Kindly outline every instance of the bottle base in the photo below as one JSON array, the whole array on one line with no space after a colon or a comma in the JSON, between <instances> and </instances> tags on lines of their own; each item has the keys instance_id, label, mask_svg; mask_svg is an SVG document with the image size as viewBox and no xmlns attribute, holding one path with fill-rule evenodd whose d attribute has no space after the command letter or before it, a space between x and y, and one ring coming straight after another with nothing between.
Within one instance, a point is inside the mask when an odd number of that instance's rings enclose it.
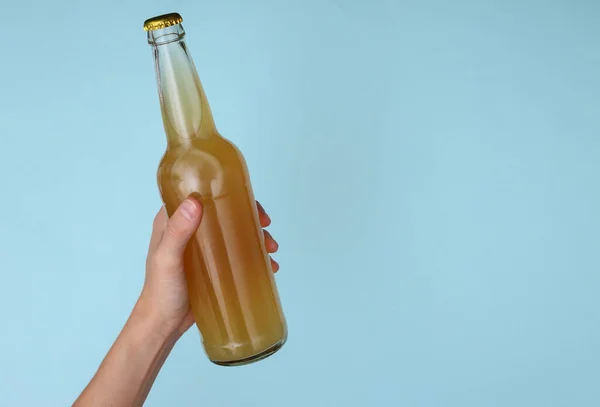
<instances>
[{"instance_id":1,"label":"bottle base","mask_svg":"<svg viewBox=\"0 0 600 407\"><path fill-rule=\"evenodd\" d=\"M211 362L215 364L220 366L231 367L247 365L253 363L257 362L266 358L272 355L281 349L287 340L284 338L277 342L273 345L265 350L257 354L242 359L229 361L221 361L211 360Z\"/></svg>"}]
</instances>

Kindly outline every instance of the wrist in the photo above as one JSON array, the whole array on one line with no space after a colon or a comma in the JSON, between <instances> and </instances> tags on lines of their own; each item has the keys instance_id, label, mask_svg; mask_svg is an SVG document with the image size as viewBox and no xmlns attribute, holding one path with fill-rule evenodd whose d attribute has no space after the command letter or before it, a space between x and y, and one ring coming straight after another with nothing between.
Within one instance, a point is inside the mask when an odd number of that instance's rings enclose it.
<instances>
[{"instance_id":1,"label":"wrist","mask_svg":"<svg viewBox=\"0 0 600 407\"><path fill-rule=\"evenodd\" d=\"M143 295L142 295L135 304L130 318L137 325L142 326L145 331L154 338L167 342L178 340L180 336L176 324L164 318L157 308Z\"/></svg>"}]
</instances>

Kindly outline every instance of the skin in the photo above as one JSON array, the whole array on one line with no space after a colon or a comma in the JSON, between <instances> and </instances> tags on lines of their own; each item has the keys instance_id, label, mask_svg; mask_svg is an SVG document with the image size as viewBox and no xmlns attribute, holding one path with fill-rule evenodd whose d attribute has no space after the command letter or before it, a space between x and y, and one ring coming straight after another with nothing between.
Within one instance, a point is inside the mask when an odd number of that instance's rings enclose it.
<instances>
[{"instance_id":1,"label":"skin","mask_svg":"<svg viewBox=\"0 0 600 407\"><path fill-rule=\"evenodd\" d=\"M194 320L191 312L183 266L183 255L185 247L198 228L202 217L202 208L199 202L189 197L181 205L169 220L164 209L160 210L154 220L146 264L145 282L140 295L125 325L92 379L73 405L75 407L121 407L142 406L158 373L176 342L193 325ZM264 230L267 251L272 254L278 250L278 244L266 230ZM263 229L271 224L271 220L260 204L258 204L260 222ZM273 271L277 272L280 266L271 258Z\"/></svg>"}]
</instances>

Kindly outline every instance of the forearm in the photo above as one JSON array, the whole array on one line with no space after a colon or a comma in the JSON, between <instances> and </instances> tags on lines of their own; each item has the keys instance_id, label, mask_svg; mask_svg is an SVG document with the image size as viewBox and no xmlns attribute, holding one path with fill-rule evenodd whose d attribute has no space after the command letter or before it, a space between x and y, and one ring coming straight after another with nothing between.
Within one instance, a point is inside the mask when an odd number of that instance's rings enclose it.
<instances>
[{"instance_id":1,"label":"forearm","mask_svg":"<svg viewBox=\"0 0 600 407\"><path fill-rule=\"evenodd\" d=\"M106 406L117 407L141 406L146 398L155 379L166 358L170 352L177 338L173 335L165 335L158 325L144 308L138 303L135 307L117 339L106 356L92 380L74 404L74 407L102 407Z\"/></svg>"}]
</instances>

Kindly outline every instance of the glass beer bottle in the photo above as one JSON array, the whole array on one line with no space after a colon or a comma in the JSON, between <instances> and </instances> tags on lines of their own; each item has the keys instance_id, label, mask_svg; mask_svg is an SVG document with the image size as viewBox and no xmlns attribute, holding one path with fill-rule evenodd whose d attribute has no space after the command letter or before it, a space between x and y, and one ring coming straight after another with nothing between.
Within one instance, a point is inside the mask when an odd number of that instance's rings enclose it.
<instances>
[{"instance_id":1,"label":"glass beer bottle","mask_svg":"<svg viewBox=\"0 0 600 407\"><path fill-rule=\"evenodd\" d=\"M287 327L266 248L245 160L237 147L218 133L198 75L185 43L181 17L177 12L148 19L144 24L154 56L162 118L167 138L167 148L158 168L158 186L169 217L187 196L195 196L203 204L203 215L199 229L188 245L184 260L191 308L201 335L204 348L209 359L218 365L233 366L254 362L273 354L282 347L287 338Z\"/></svg>"}]
</instances>

